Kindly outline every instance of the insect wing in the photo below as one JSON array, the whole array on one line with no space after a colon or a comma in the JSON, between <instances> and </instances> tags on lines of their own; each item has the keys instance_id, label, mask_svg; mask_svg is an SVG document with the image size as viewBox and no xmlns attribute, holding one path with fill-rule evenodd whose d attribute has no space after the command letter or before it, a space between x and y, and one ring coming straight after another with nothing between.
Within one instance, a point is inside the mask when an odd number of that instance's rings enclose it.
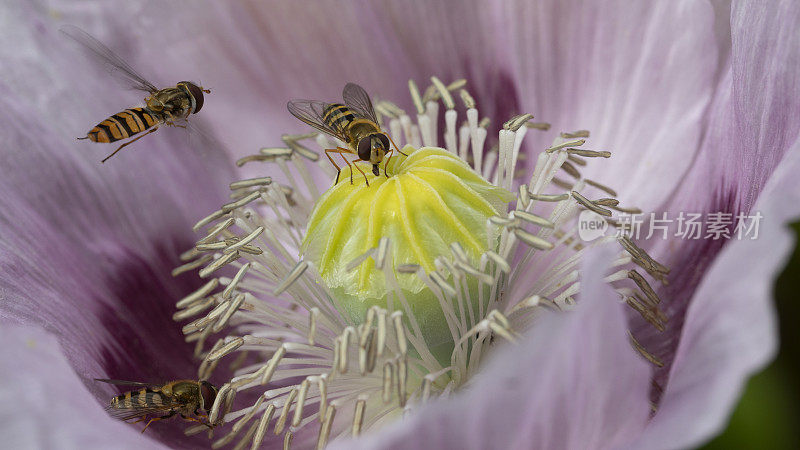
<instances>
[{"instance_id":1,"label":"insect wing","mask_svg":"<svg viewBox=\"0 0 800 450\"><path fill-rule=\"evenodd\" d=\"M376 123L378 122L370 97L362 87L354 83L347 83L343 90L343 98L345 105L353 110L363 117L371 120Z\"/></svg>"},{"instance_id":2,"label":"insect wing","mask_svg":"<svg viewBox=\"0 0 800 450\"><path fill-rule=\"evenodd\" d=\"M111 75L135 89L141 90L152 94L158 90L155 86L139 74L127 63L109 48L81 29L71 25L65 25L59 30L64 34L77 42L84 47L91 58L99 61Z\"/></svg>"},{"instance_id":3,"label":"insect wing","mask_svg":"<svg viewBox=\"0 0 800 450\"><path fill-rule=\"evenodd\" d=\"M287 104L287 108L291 114L300 120L322 132L333 136L343 141L348 141L347 137L342 134L341 131L333 129L324 122L323 115L325 109L329 104L320 101L302 100L292 100Z\"/></svg>"},{"instance_id":4,"label":"insect wing","mask_svg":"<svg viewBox=\"0 0 800 450\"><path fill-rule=\"evenodd\" d=\"M123 385L134 386L151 387L155 384L148 383L129 381L124 380L108 379L93 379L96 381L102 382L115 385Z\"/></svg>"},{"instance_id":5,"label":"insect wing","mask_svg":"<svg viewBox=\"0 0 800 450\"><path fill-rule=\"evenodd\" d=\"M132 392L130 407L119 403L117 406L108 403L105 408L109 415L120 420L127 420L148 415L160 415L171 412L175 405L171 398L169 398L162 394L157 392L147 392L143 394L137 391Z\"/></svg>"}]
</instances>

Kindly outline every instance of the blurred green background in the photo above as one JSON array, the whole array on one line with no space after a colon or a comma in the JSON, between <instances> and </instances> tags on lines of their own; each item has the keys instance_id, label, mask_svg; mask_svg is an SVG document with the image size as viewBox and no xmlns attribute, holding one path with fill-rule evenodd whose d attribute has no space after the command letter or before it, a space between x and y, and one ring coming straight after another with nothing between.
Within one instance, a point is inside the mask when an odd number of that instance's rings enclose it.
<instances>
[{"instance_id":1,"label":"blurred green background","mask_svg":"<svg viewBox=\"0 0 800 450\"><path fill-rule=\"evenodd\" d=\"M712 450L737 448L754 449L800 449L800 387L796 384L800 377L800 332L797 321L800 316L800 249L796 246L794 252L776 283L775 294L780 326L780 350L777 359L760 373L751 378L744 394L725 432L702 448ZM800 234L800 222L793 224L796 239Z\"/></svg>"}]
</instances>

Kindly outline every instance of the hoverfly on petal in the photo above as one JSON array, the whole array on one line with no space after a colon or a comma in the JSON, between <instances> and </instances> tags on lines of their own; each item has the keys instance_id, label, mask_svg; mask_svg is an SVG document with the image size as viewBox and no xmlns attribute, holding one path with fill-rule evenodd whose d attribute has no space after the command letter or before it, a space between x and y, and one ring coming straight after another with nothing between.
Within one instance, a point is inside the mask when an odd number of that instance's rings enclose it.
<instances>
[{"instance_id":1,"label":"hoverfly on petal","mask_svg":"<svg viewBox=\"0 0 800 450\"><path fill-rule=\"evenodd\" d=\"M149 419L142 433L147 429L152 422L173 417L177 414L186 421L198 422L213 429L213 424L208 423L208 412L211 408L219 391L217 387L206 381L184 380L171 381L162 385L119 380L103 379L94 379L101 382L118 385L138 386L138 389L125 392L112 398L106 407L106 411L113 417L125 421L136 419L133 423Z\"/></svg>"}]
</instances>

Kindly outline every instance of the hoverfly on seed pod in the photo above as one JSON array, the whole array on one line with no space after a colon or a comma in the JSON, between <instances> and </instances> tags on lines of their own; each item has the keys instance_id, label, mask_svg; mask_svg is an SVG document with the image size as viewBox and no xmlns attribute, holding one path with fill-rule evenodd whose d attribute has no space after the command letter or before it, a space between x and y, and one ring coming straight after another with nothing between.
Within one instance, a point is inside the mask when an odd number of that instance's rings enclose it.
<instances>
[{"instance_id":1,"label":"hoverfly on seed pod","mask_svg":"<svg viewBox=\"0 0 800 450\"><path fill-rule=\"evenodd\" d=\"M204 104L204 94L211 91L189 81L182 81L173 87L159 89L140 75L128 64L109 48L81 29L69 25L61 28L62 32L83 46L92 58L98 60L114 75L133 88L150 94L144 98L145 106L128 108L103 120L88 132L86 136L77 139L88 139L94 142L111 143L140 135L124 143L101 162L105 162L123 148L148 134L155 132L161 125L187 127L179 122L185 122L189 115L198 113Z\"/></svg>"},{"instance_id":2,"label":"hoverfly on seed pod","mask_svg":"<svg viewBox=\"0 0 800 450\"><path fill-rule=\"evenodd\" d=\"M113 417L125 421L136 419L133 423L149 419L142 433L147 429L152 422L169 418L177 414L185 420L200 423L210 428L215 426L207 422L207 415L213 404L219 391L217 387L206 381L184 380L172 381L162 385L107 379L94 379L101 382L118 385L138 386L139 389L126 392L112 398L106 407L106 411Z\"/></svg>"},{"instance_id":3,"label":"hoverfly on seed pod","mask_svg":"<svg viewBox=\"0 0 800 450\"><path fill-rule=\"evenodd\" d=\"M338 171L334 185L338 183L341 169L333 160L330 153L338 153L350 168L350 182L353 183L353 165L364 177L368 187L369 183L365 174L355 161L352 163L345 158L344 154L355 154L359 160L371 163L373 175L379 176L380 172L379 165L392 150L389 141L402 154L400 150L386 133L381 130L370 97L362 87L354 83L347 83L342 94L344 104L299 99L289 101L287 107L290 113L300 120L313 127L344 142L347 146L334 149L326 149L325 154ZM386 168L391 157L391 154L384 164L384 173L387 177Z\"/></svg>"}]
</instances>

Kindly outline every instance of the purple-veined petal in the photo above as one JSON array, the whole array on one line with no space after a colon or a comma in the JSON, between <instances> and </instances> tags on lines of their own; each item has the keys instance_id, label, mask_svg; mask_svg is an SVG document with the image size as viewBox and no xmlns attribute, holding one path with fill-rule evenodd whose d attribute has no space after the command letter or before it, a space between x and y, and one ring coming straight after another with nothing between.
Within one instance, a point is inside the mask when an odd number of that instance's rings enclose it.
<instances>
[{"instance_id":1,"label":"purple-veined petal","mask_svg":"<svg viewBox=\"0 0 800 450\"><path fill-rule=\"evenodd\" d=\"M503 3L501 16L507 25L508 45L516 56L514 78L518 81L522 108L553 124L556 131L591 130L590 146L612 152L611 160L586 169L583 174L614 188L623 204L649 211L659 205L676 186L698 152L704 124L702 120L714 91L718 52L713 30L714 16L710 5L704 2L682 1L632 3L622 0L602 2L555 1ZM551 144L543 139L537 152Z\"/></svg>"},{"instance_id":2,"label":"purple-veined petal","mask_svg":"<svg viewBox=\"0 0 800 450\"><path fill-rule=\"evenodd\" d=\"M769 8L758 8L745 2L734 3L731 11L732 55L710 110L706 135L692 168L662 209L673 219L680 213L729 213L734 222L738 214L750 214L756 199L783 157L796 142L800 131L800 57L800 8L795 2L780 2ZM667 386L675 352L682 338L684 322L698 286L706 276L706 271L724 247L726 240L698 239L681 239L674 237L667 241L657 240L649 245L651 253L671 268L670 285L659 289L659 295L664 299L663 308L670 318L666 332L660 334L645 324L634 328L639 341L666 364L656 375L656 381L662 388ZM777 262L780 256L777 252L772 255Z\"/></svg>"},{"instance_id":3,"label":"purple-veined petal","mask_svg":"<svg viewBox=\"0 0 800 450\"><path fill-rule=\"evenodd\" d=\"M727 421L741 393L747 378L773 358L777 349L777 332L774 306L771 301L774 283L794 245L789 223L800 217L800 192L795 177L800 169L800 141L787 152L752 210L763 215L757 238L731 242L719 254L698 288L688 309L681 339L660 407L642 438L633 448L685 448L697 446L721 430Z\"/></svg>"},{"instance_id":4,"label":"purple-veined petal","mask_svg":"<svg viewBox=\"0 0 800 450\"><path fill-rule=\"evenodd\" d=\"M543 316L517 346L509 345L496 356L463 392L450 399L436 402L381 432L367 436L355 443L361 448L510 448L614 448L623 444L645 426L649 412L648 396L650 367L630 346L626 333L626 319L617 295L602 280L609 254L603 251L587 256L582 269L582 294L575 314ZM344 443L332 448L347 448L350 444Z\"/></svg>"},{"instance_id":5,"label":"purple-veined petal","mask_svg":"<svg viewBox=\"0 0 800 450\"><path fill-rule=\"evenodd\" d=\"M16 449L31 448L88 449L94 448L117 449L163 449L167 447L147 435L142 435L137 429L109 417L98 405L95 399L69 365L56 338L36 327L4 324L0 331L0 339L3 343L3 351L0 355L0 371L3 381L0 387L0 397L7 406L0 413L3 425L3 447Z\"/></svg>"}]
</instances>

